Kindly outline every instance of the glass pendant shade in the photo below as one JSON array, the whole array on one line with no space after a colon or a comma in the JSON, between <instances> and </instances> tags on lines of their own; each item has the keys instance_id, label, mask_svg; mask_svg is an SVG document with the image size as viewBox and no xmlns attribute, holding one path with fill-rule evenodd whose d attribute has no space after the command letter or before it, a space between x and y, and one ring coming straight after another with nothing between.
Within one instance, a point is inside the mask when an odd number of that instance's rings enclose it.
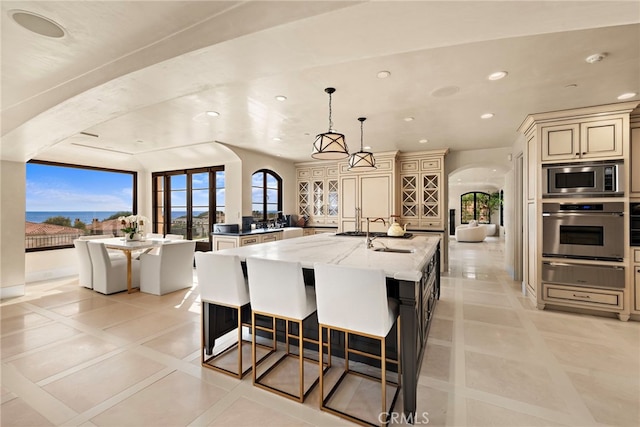
<instances>
[{"instance_id":1,"label":"glass pendant shade","mask_svg":"<svg viewBox=\"0 0 640 427\"><path fill-rule=\"evenodd\" d=\"M330 130L329 132L323 133L316 136L316 139L313 145L313 152L311 155L314 159L325 160L336 160L343 159L349 156L348 150L344 135Z\"/></svg>"},{"instance_id":2,"label":"glass pendant shade","mask_svg":"<svg viewBox=\"0 0 640 427\"><path fill-rule=\"evenodd\" d=\"M363 146L363 122L367 119L363 117L358 118L361 124L361 147L360 151L352 154L349 159L349 163L348 170L352 170L355 169L359 171L363 171L374 170L378 168L375 164L375 159L373 153L364 151Z\"/></svg>"},{"instance_id":3,"label":"glass pendant shade","mask_svg":"<svg viewBox=\"0 0 640 427\"><path fill-rule=\"evenodd\" d=\"M311 155L312 158L320 160L336 160L343 159L349 156L348 149L344 135L336 132L332 128L333 125L332 120L331 95L335 92L335 88L326 88L325 91L329 96L329 128L328 132L318 134L313 145L313 151Z\"/></svg>"}]
</instances>

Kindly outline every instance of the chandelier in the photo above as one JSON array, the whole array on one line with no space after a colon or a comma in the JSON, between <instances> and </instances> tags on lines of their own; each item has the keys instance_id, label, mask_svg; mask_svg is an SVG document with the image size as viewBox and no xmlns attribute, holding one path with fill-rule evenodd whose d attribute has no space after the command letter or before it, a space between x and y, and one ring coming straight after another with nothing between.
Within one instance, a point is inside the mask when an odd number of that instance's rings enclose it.
<instances>
[{"instance_id":1,"label":"chandelier","mask_svg":"<svg viewBox=\"0 0 640 427\"><path fill-rule=\"evenodd\" d=\"M361 117L357 119L360 121L361 134L360 143L360 151L352 154L349 159L349 170L357 169L359 171L365 171L378 169L375 164L375 159L372 152L364 151L363 146L363 124L366 119L365 117Z\"/></svg>"},{"instance_id":2,"label":"chandelier","mask_svg":"<svg viewBox=\"0 0 640 427\"><path fill-rule=\"evenodd\" d=\"M333 130L331 102L331 95L335 92L335 88L325 88L325 92L329 94L329 128L328 132L318 134L313 145L313 151L311 155L314 159L325 160L336 160L343 159L349 156L348 150L344 135Z\"/></svg>"}]
</instances>

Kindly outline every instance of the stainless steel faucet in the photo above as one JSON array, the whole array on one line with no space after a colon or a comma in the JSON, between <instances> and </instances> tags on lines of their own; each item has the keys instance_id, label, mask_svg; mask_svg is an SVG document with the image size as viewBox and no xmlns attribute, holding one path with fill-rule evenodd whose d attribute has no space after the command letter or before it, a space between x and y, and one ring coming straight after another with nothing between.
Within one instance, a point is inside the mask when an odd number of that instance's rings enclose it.
<instances>
[{"instance_id":1,"label":"stainless steel faucet","mask_svg":"<svg viewBox=\"0 0 640 427\"><path fill-rule=\"evenodd\" d=\"M355 230L357 233L361 232L361 209L360 207L356 207L355 210Z\"/></svg>"},{"instance_id":2,"label":"stainless steel faucet","mask_svg":"<svg viewBox=\"0 0 640 427\"><path fill-rule=\"evenodd\" d=\"M383 218L379 217L377 218L371 219L367 217L366 220L367 220L366 237L366 248L369 249L373 247L372 242L376 237L372 237L370 234L370 228L369 226L370 222L377 222L382 221L382 222L386 227L386 222Z\"/></svg>"}]
</instances>

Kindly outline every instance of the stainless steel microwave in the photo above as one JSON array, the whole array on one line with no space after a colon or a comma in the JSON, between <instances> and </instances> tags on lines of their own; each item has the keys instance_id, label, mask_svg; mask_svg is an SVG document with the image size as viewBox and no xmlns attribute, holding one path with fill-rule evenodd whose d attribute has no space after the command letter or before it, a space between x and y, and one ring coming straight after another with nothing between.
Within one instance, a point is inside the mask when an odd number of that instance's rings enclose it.
<instances>
[{"instance_id":1,"label":"stainless steel microwave","mask_svg":"<svg viewBox=\"0 0 640 427\"><path fill-rule=\"evenodd\" d=\"M620 162L581 163L563 164L552 164L543 166L543 195L549 197L569 197L573 196L588 197L598 196L602 197L619 196L624 196L624 163Z\"/></svg>"}]
</instances>

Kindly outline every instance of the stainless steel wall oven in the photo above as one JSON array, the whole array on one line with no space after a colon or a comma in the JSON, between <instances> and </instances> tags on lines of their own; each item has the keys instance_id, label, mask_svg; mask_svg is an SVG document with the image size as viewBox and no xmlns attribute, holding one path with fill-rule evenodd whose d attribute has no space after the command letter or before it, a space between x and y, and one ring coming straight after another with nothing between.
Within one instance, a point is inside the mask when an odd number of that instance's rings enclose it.
<instances>
[{"instance_id":1,"label":"stainless steel wall oven","mask_svg":"<svg viewBox=\"0 0 640 427\"><path fill-rule=\"evenodd\" d=\"M543 203L543 256L552 257L615 261L622 261L624 257L624 202L601 202L599 203Z\"/></svg>"}]
</instances>

